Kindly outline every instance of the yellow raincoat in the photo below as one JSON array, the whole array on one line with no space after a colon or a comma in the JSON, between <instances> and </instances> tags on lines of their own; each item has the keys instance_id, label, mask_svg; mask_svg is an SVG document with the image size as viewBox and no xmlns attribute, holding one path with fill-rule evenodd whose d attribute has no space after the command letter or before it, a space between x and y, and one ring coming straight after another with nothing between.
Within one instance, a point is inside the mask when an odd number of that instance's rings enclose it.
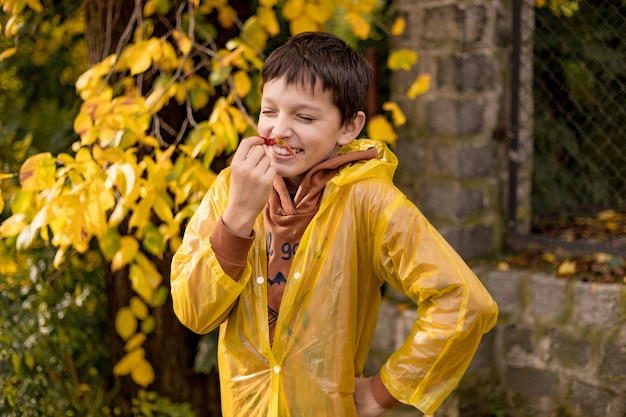
<instances>
[{"instance_id":1,"label":"yellow raincoat","mask_svg":"<svg viewBox=\"0 0 626 417\"><path fill-rule=\"evenodd\" d=\"M403 346L390 357L380 372L383 383L394 397L430 415L456 386L467 367L483 334L495 324L497 309L495 303L471 270L409 200L391 183L398 160L383 143L367 140L356 140L340 149L343 153L377 146L381 158L346 165L327 183L318 212L306 229L292 263L281 303L273 344L269 343L267 310L266 247L263 214L259 216L255 225L256 235L241 279L238 283L224 273L211 248L209 237L227 205L229 189L229 170L222 170L187 227L182 244L172 262L171 288L175 311L181 322L197 333L206 333L220 325L219 362L223 416L228 417L356 417L353 395L355 378L362 375L377 320L381 296L380 287L385 281L416 302L419 316Z\"/></svg>"}]
</instances>

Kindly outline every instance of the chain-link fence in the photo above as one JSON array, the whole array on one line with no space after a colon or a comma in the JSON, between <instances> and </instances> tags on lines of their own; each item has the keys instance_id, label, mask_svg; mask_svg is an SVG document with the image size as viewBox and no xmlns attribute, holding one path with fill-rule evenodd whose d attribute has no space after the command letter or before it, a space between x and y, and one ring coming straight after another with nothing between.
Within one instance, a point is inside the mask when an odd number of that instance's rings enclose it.
<instances>
[{"instance_id":1,"label":"chain-link fence","mask_svg":"<svg viewBox=\"0 0 626 417\"><path fill-rule=\"evenodd\" d=\"M577 213L608 208L623 209L626 204L626 0L582 0L578 11L569 16L547 7L536 9L534 40L534 161L532 207L535 217L548 216L558 213Z\"/></svg>"}]
</instances>

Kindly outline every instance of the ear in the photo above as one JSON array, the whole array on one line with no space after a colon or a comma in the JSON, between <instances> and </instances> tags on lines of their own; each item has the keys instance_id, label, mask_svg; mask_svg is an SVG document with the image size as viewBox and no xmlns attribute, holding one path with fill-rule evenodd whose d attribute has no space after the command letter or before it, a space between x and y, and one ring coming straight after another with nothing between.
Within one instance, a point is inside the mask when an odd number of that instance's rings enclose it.
<instances>
[{"instance_id":1,"label":"ear","mask_svg":"<svg viewBox=\"0 0 626 417\"><path fill-rule=\"evenodd\" d=\"M338 142L339 145L344 145L349 143L357 137L363 128L366 118L364 111L359 111L354 118L344 124L341 136Z\"/></svg>"}]
</instances>

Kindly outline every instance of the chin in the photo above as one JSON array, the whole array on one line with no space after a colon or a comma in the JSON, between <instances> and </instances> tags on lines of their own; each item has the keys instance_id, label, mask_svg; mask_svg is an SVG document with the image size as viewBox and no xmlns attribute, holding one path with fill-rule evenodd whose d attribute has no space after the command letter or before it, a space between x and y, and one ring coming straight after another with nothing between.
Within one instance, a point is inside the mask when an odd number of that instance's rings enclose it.
<instances>
[{"instance_id":1,"label":"chin","mask_svg":"<svg viewBox=\"0 0 626 417\"><path fill-rule=\"evenodd\" d=\"M303 176L308 170L308 168L304 170L302 169L296 169L284 167L285 168L278 168L277 171L276 175L286 178L295 178Z\"/></svg>"}]
</instances>

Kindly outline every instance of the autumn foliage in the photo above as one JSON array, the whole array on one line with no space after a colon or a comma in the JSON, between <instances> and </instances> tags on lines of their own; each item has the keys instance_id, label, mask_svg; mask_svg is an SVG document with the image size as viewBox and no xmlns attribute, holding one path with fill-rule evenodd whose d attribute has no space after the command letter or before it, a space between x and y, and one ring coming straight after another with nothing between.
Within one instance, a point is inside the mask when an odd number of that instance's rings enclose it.
<instances>
[{"instance_id":1,"label":"autumn foliage","mask_svg":"<svg viewBox=\"0 0 626 417\"><path fill-rule=\"evenodd\" d=\"M6 208L11 214L0 226L0 238L25 252L38 243L55 249L54 266L62 269L73 255L98 250L112 272L124 272L135 295L113 318L118 336L124 341L125 354L113 368L114 375L129 375L136 384L147 388L155 379L154 366L146 359L144 343L154 329L155 321L152 312L168 299L167 279L154 262L179 247L185 222L193 213L216 174L213 164L216 157L232 154L241 138L255 133L255 119L260 97L260 71L269 43L286 29L291 35L306 31L339 30L355 42L368 39L375 27L389 37L401 35L404 30L404 20L385 21L375 0L260 0L252 16L242 21L227 0L201 0L174 2L163 0L149 0L142 3L127 3L133 8L126 32L128 41L120 44L116 51L88 68L74 83L82 104L73 124L76 139L69 152L56 154L45 152L30 156L17 172L0 172L0 180L7 182L19 177L19 188L1 187L0 212ZM20 28L47 6L39 0L2 0L0 4L8 19L2 29L5 37L15 39L15 45L0 52L0 62L11 58L19 48ZM407 121L396 103L386 102L381 105L381 115L371 115L367 135L394 144L396 136L393 129ZM390 71L413 71L418 60L417 52L406 49L392 52L387 62ZM419 75L407 93L411 99L428 90L429 76ZM180 126L172 127L166 115L174 105L184 116ZM215 39L222 29L234 29L237 35L219 44ZM166 29L155 35L157 23Z\"/></svg>"}]
</instances>

